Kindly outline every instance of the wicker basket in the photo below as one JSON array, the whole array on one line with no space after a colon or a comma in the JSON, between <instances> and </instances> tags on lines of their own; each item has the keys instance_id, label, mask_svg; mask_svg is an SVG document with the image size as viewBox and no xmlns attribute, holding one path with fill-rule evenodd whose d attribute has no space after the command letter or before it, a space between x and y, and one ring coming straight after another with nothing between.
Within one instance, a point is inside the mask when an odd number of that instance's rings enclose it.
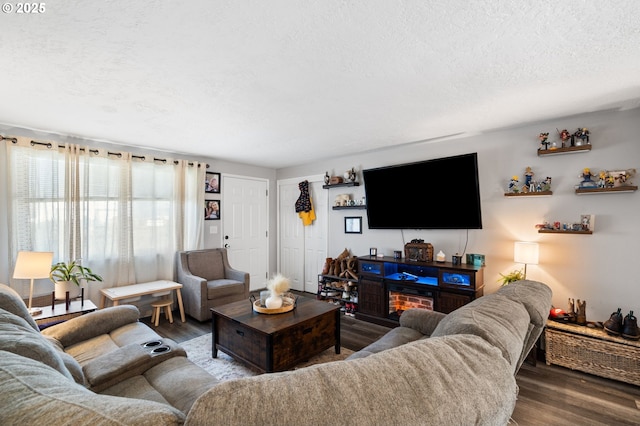
<instances>
[{"instance_id":1,"label":"wicker basket","mask_svg":"<svg viewBox=\"0 0 640 426\"><path fill-rule=\"evenodd\" d=\"M554 364L602 377L613 379L640 386L640 346L637 342L629 341L623 341L619 338L609 336L599 330L592 330L585 327L581 327L580 333L570 332L548 327L545 332L546 346L546 364ZM571 327L564 324L562 328Z\"/></svg>"}]
</instances>

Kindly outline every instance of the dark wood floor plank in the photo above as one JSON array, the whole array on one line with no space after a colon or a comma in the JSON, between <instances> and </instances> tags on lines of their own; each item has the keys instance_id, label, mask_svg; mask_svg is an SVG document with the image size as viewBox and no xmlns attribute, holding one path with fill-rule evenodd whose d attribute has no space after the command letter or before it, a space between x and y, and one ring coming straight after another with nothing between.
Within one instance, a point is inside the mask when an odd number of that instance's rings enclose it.
<instances>
[{"instance_id":1,"label":"dark wood floor plank","mask_svg":"<svg viewBox=\"0 0 640 426\"><path fill-rule=\"evenodd\" d=\"M634 403L640 389L636 386L598 377L557 366L549 366L540 363L535 367L523 366L516 378L520 389L518 403L512 417L516 420L529 420L531 412L544 412L544 416L551 416L557 420L565 418L565 424L596 424L619 425L640 425L640 412Z\"/></svg>"},{"instance_id":2,"label":"dark wood floor plank","mask_svg":"<svg viewBox=\"0 0 640 426\"><path fill-rule=\"evenodd\" d=\"M513 415L514 419L530 418L530 414L521 418L521 409L526 409L541 416L556 418L561 415L567 424L605 424L634 425L640 423L640 414L637 410L626 407L621 404L599 399L597 395L586 395L578 390L558 390L548 386L541 387L539 382L530 382L526 383L518 376L518 381L520 388L518 403Z\"/></svg>"}]
</instances>

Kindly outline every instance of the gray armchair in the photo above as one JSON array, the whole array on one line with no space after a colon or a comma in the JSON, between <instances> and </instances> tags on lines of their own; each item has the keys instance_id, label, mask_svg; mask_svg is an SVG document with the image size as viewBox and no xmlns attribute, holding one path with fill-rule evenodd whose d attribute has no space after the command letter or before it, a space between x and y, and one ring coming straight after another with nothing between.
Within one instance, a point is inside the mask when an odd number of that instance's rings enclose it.
<instances>
[{"instance_id":1,"label":"gray armchair","mask_svg":"<svg viewBox=\"0 0 640 426\"><path fill-rule=\"evenodd\" d=\"M185 313L201 322L211 318L210 308L241 300L249 300L249 273L236 270L231 267L228 261L227 252L223 247L216 249L209 249L177 252L176 259L177 281L183 285L182 292Z\"/></svg>"}]
</instances>

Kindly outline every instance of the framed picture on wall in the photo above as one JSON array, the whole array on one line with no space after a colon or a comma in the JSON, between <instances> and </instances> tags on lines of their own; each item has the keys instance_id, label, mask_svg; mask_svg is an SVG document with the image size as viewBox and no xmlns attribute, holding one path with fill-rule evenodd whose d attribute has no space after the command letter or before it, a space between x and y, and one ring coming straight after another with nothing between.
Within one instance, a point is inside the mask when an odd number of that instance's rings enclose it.
<instances>
[{"instance_id":1,"label":"framed picture on wall","mask_svg":"<svg viewBox=\"0 0 640 426\"><path fill-rule=\"evenodd\" d=\"M205 200L205 213L204 220L220 220L220 200Z\"/></svg>"},{"instance_id":2,"label":"framed picture on wall","mask_svg":"<svg viewBox=\"0 0 640 426\"><path fill-rule=\"evenodd\" d=\"M206 172L205 183L205 193L220 193L220 173L210 172Z\"/></svg>"},{"instance_id":3,"label":"framed picture on wall","mask_svg":"<svg viewBox=\"0 0 640 426\"><path fill-rule=\"evenodd\" d=\"M345 233L350 234L361 234L362 232L362 217L345 217Z\"/></svg>"}]
</instances>

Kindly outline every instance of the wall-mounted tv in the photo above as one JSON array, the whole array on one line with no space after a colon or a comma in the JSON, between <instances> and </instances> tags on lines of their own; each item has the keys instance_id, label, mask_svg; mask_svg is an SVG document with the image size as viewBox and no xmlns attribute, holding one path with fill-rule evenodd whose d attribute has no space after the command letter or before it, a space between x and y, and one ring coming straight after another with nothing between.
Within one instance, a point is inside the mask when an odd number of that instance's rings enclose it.
<instances>
[{"instance_id":1,"label":"wall-mounted tv","mask_svg":"<svg viewBox=\"0 0 640 426\"><path fill-rule=\"evenodd\" d=\"M368 225L369 229L482 229L482 223L477 158L477 153L466 154L417 162L363 170L363 175L367 208Z\"/></svg>"}]
</instances>

